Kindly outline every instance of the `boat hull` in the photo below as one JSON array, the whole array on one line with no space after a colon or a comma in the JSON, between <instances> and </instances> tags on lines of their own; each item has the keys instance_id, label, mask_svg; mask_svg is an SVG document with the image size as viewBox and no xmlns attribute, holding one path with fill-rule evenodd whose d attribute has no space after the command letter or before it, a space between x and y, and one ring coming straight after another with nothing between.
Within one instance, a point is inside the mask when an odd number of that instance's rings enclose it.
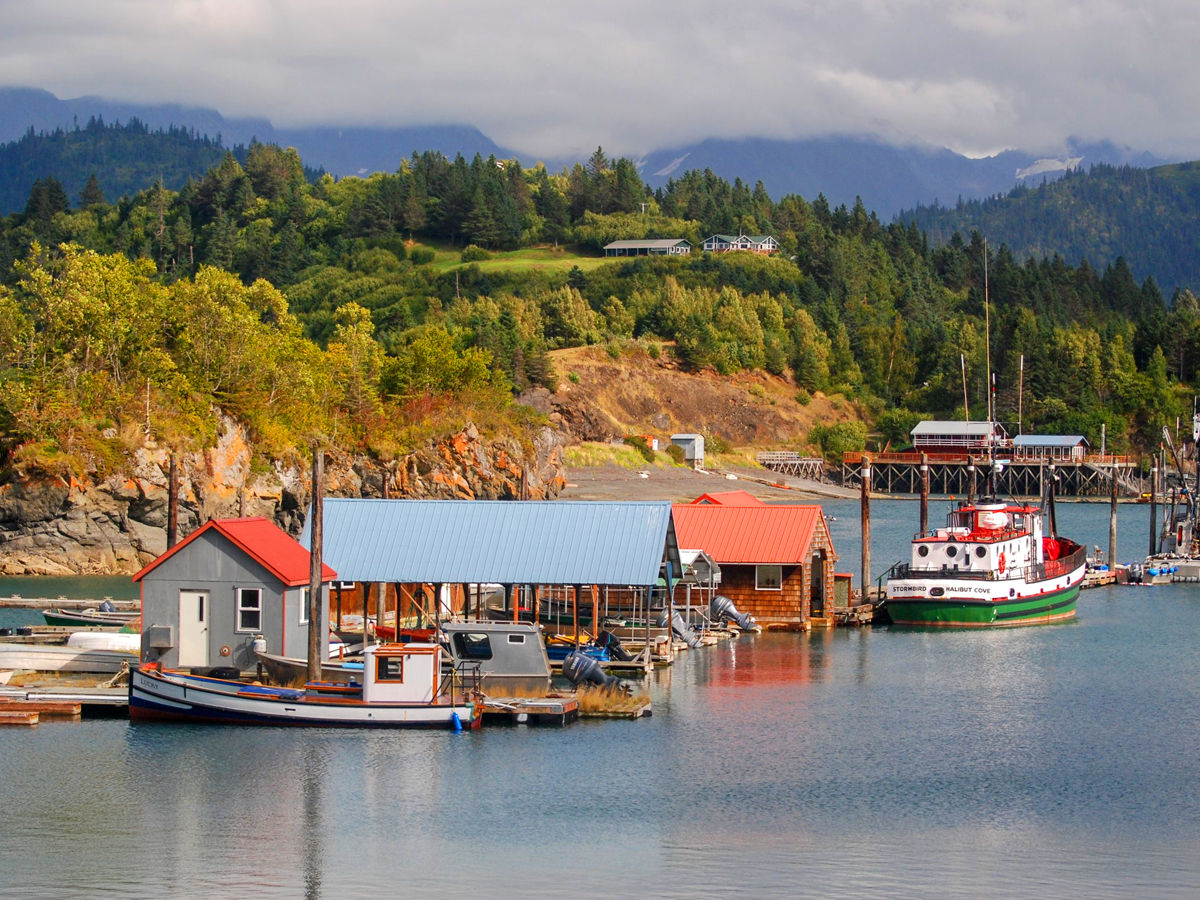
<instances>
[{"instance_id":1,"label":"boat hull","mask_svg":"<svg viewBox=\"0 0 1200 900\"><path fill-rule=\"evenodd\" d=\"M301 691L260 689L234 693L183 680L172 680L157 673L136 669L131 674L129 692L129 715L132 722L180 722L202 724L323 727L332 728L435 728L448 729L478 727L482 710L473 703L371 703L315 697Z\"/></svg>"},{"instance_id":2,"label":"boat hull","mask_svg":"<svg viewBox=\"0 0 1200 900\"><path fill-rule=\"evenodd\" d=\"M98 626L121 627L128 625L140 616L140 611L120 612L113 612L109 613L92 610L75 612L60 609L56 610L45 610L41 613L47 625L61 627L84 626Z\"/></svg>"},{"instance_id":3,"label":"boat hull","mask_svg":"<svg viewBox=\"0 0 1200 900\"><path fill-rule=\"evenodd\" d=\"M911 581L889 582L885 606L893 624L918 627L1009 627L1058 623L1074 617L1084 572L1082 568L1065 578L1043 583L1016 583L1014 596L1008 596L1010 585L1005 582L965 583L958 581L935 582L925 581L916 584ZM931 596L933 588L941 588L941 596ZM982 589L988 592L987 596L977 593Z\"/></svg>"}]
</instances>

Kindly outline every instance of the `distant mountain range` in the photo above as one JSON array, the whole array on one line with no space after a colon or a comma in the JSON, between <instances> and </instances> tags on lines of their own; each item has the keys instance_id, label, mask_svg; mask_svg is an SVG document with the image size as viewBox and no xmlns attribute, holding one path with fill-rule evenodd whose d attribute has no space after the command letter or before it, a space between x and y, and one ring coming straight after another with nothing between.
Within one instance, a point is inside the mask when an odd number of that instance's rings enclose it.
<instances>
[{"instance_id":1,"label":"distant mountain range","mask_svg":"<svg viewBox=\"0 0 1200 900\"><path fill-rule=\"evenodd\" d=\"M1148 167L1176 161L1109 144L1076 144L1061 158L1048 159L1013 150L989 158L973 159L945 149L894 146L870 137L833 136L790 141L750 138L738 140L717 139L649 152L637 160L643 179L655 188L690 169L707 169L730 181L739 178L750 186L761 180L772 198L796 193L810 200L822 193L831 204L852 206L858 196L886 222L902 210L938 203L944 206L1007 192L1020 183L1039 184L1071 169L1099 163ZM394 170L415 151L438 150L453 158L455 154L520 158L527 165L538 161L501 146L470 125L437 125L394 128L350 127L275 128L266 118L227 119L215 110L177 105L142 105L89 97L62 100L44 89L0 87L0 143L15 141L32 128L35 132L84 126L92 116L111 123L137 118L153 129L177 126L220 141L228 148L255 140L297 148L306 166L342 176ZM553 172L576 163L576 159L541 159Z\"/></svg>"}]
</instances>

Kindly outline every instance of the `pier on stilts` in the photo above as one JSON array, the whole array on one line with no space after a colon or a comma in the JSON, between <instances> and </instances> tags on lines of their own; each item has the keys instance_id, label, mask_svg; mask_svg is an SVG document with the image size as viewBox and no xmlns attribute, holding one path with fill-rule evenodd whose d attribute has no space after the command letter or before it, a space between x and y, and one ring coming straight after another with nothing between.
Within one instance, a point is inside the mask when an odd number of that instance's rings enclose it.
<instances>
[{"instance_id":1,"label":"pier on stilts","mask_svg":"<svg viewBox=\"0 0 1200 900\"><path fill-rule=\"evenodd\" d=\"M1078 459L1057 459L1041 456L1006 457L1001 459L1002 467L997 476L997 489L1000 494L1010 496L1043 496L1047 478L1056 477L1055 490L1058 496L1091 497L1108 497L1115 472L1119 493L1126 498L1137 498L1147 489L1143 478L1138 475L1136 462L1132 457L1112 455L1089 454ZM990 463L985 457L966 454L926 454L928 461L929 492L934 495L968 497L984 484ZM918 452L870 453L873 494L917 495L921 492L922 454ZM858 452L843 453L842 484L852 485L860 482L865 454Z\"/></svg>"}]
</instances>

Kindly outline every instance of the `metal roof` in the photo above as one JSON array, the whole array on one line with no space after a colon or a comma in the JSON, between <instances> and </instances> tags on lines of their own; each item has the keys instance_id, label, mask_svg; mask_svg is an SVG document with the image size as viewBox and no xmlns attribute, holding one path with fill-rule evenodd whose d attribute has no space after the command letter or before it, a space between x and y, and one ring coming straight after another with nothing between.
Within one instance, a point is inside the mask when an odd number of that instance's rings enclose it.
<instances>
[{"instance_id":1,"label":"metal roof","mask_svg":"<svg viewBox=\"0 0 1200 900\"><path fill-rule=\"evenodd\" d=\"M1075 447L1081 444L1087 445L1086 437L1080 435L1046 435L1025 434L1012 437L1013 447Z\"/></svg>"},{"instance_id":2,"label":"metal roof","mask_svg":"<svg viewBox=\"0 0 1200 900\"><path fill-rule=\"evenodd\" d=\"M989 423L985 421L968 422L960 421L927 421L920 422L911 430L910 435L915 436L934 435L957 436L985 436L993 429L1003 433L1003 428L997 423Z\"/></svg>"},{"instance_id":3,"label":"metal roof","mask_svg":"<svg viewBox=\"0 0 1200 900\"><path fill-rule=\"evenodd\" d=\"M699 547L719 564L784 564L807 563L814 534L824 519L822 508L814 505L732 506L709 504L677 504L673 510L680 541L687 547Z\"/></svg>"},{"instance_id":4,"label":"metal roof","mask_svg":"<svg viewBox=\"0 0 1200 900\"><path fill-rule=\"evenodd\" d=\"M667 248L675 247L681 245L691 245L686 239L678 238L668 238L664 239L618 240L605 245L603 249L607 249Z\"/></svg>"},{"instance_id":5,"label":"metal roof","mask_svg":"<svg viewBox=\"0 0 1200 900\"><path fill-rule=\"evenodd\" d=\"M669 502L476 501L327 498L323 504L323 558L336 568L340 579L366 582L449 583L655 585L664 559L670 560L672 579L678 578L681 568ZM310 546L310 515L300 539L305 546Z\"/></svg>"},{"instance_id":6,"label":"metal roof","mask_svg":"<svg viewBox=\"0 0 1200 900\"><path fill-rule=\"evenodd\" d=\"M263 517L247 517L232 519L213 519L161 555L133 576L133 581L137 582L163 562L209 531L216 531L263 566L286 586L297 586L309 583L311 560L307 545L302 546L273 522ZM337 573L323 560L322 581L327 582L337 578Z\"/></svg>"}]
</instances>

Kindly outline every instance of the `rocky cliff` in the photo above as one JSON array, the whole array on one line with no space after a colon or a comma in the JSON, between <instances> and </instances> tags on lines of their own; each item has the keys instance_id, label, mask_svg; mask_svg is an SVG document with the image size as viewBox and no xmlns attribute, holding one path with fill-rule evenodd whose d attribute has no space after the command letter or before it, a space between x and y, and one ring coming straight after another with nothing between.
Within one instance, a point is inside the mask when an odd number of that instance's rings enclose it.
<instances>
[{"instance_id":1,"label":"rocky cliff","mask_svg":"<svg viewBox=\"0 0 1200 900\"><path fill-rule=\"evenodd\" d=\"M126 473L92 481L35 472L15 473L0 488L0 575L134 573L166 549L169 452L149 443L134 454ZM472 425L462 431L390 463L335 452L327 455L325 470L327 496L463 499L553 499L565 485L561 436L549 427L538 432L527 447L513 439L484 440ZM305 459L275 460L267 472L255 465L244 432L235 422L226 420L216 448L183 456L178 462L180 483L179 532L180 540L210 518L259 515L271 518L289 533L298 534L311 499L311 467Z\"/></svg>"}]
</instances>

